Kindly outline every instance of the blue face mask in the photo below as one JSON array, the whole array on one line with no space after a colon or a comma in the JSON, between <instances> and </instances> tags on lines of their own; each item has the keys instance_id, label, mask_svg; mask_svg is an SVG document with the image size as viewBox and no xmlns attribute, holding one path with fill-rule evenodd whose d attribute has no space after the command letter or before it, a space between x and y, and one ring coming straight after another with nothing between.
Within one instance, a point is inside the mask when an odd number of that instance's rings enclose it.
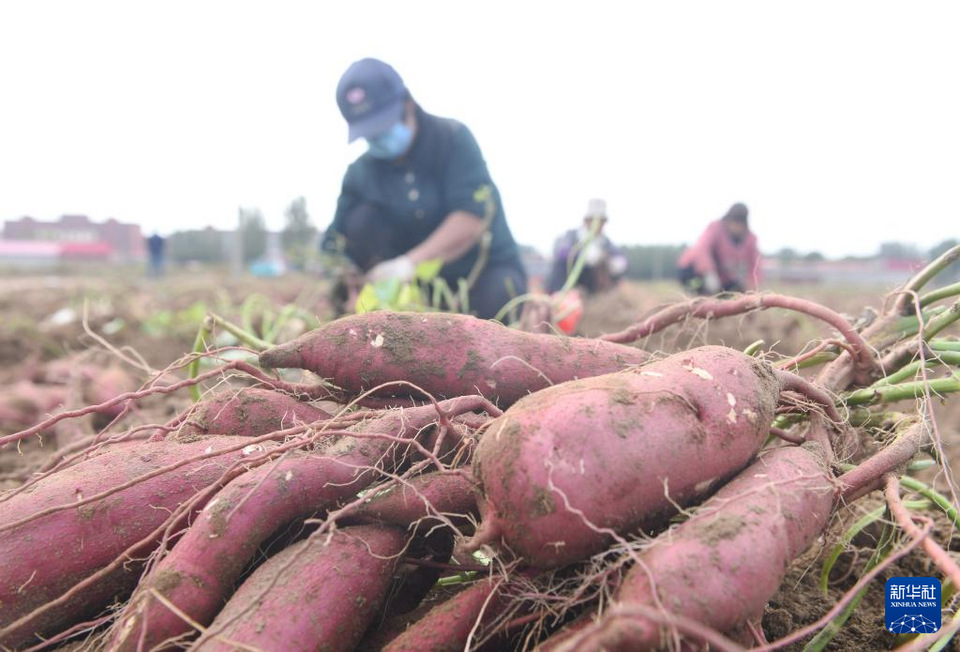
<instances>
[{"instance_id":1,"label":"blue face mask","mask_svg":"<svg viewBox=\"0 0 960 652\"><path fill-rule=\"evenodd\" d=\"M396 159L403 155L409 148L413 138L413 130L404 122L398 122L385 132L374 137L366 138L370 155L378 159L391 160Z\"/></svg>"}]
</instances>

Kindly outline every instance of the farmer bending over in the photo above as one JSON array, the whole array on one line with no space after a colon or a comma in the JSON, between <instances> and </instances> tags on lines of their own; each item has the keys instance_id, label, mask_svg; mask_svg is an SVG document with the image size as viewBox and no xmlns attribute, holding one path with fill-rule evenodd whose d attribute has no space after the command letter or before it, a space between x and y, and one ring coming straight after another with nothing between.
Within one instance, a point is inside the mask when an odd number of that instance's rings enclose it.
<instances>
[{"instance_id":1,"label":"farmer bending over","mask_svg":"<svg viewBox=\"0 0 960 652\"><path fill-rule=\"evenodd\" d=\"M413 278L418 264L438 259L443 263L440 275L455 292L460 278L469 281L469 307L479 318L492 318L511 297L526 292L526 276L499 197L477 143L468 128L457 121L428 114L415 102L397 72L385 62L368 58L352 64L338 83L337 103L349 127L349 141L365 138L368 150L349 166L344 177L335 216L324 237L323 249L343 253L369 283L394 278L404 282Z\"/></svg>"},{"instance_id":2,"label":"farmer bending over","mask_svg":"<svg viewBox=\"0 0 960 652\"><path fill-rule=\"evenodd\" d=\"M748 227L748 209L743 203L735 203L721 219L713 221L702 234L695 244L684 251L678 261L678 273L680 282L691 292L704 295L711 295L723 291L750 291L758 289L760 256L757 245L757 238Z\"/></svg>"},{"instance_id":3,"label":"farmer bending over","mask_svg":"<svg viewBox=\"0 0 960 652\"><path fill-rule=\"evenodd\" d=\"M603 232L604 227L608 219L605 200L599 199L591 199L581 227L565 232L555 243L548 290L552 293L560 290L564 285L576 259L583 253L584 265L577 282L587 293L603 292L615 286L627 271L627 259Z\"/></svg>"}]
</instances>

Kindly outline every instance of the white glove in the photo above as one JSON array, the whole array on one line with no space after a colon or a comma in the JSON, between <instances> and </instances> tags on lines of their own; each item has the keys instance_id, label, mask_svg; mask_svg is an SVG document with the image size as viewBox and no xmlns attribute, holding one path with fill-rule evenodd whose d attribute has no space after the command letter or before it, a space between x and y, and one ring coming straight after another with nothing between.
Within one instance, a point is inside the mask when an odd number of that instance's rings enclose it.
<instances>
[{"instance_id":1,"label":"white glove","mask_svg":"<svg viewBox=\"0 0 960 652\"><path fill-rule=\"evenodd\" d=\"M397 279L402 282L409 281L415 275L415 265L408 256L404 255L379 263L367 272L367 279L371 282L376 282L391 279Z\"/></svg>"},{"instance_id":2,"label":"white glove","mask_svg":"<svg viewBox=\"0 0 960 652\"><path fill-rule=\"evenodd\" d=\"M594 238L586 247L584 251L584 260L586 265L594 266L601 262L605 255L605 252L602 244L598 238Z\"/></svg>"},{"instance_id":3,"label":"white glove","mask_svg":"<svg viewBox=\"0 0 960 652\"><path fill-rule=\"evenodd\" d=\"M608 263L608 269L611 275L616 276L620 276L626 272L628 265L627 259L623 256L613 256Z\"/></svg>"},{"instance_id":4,"label":"white glove","mask_svg":"<svg viewBox=\"0 0 960 652\"><path fill-rule=\"evenodd\" d=\"M723 289L718 275L714 272L710 272L704 276L704 288L708 294L717 294Z\"/></svg>"}]
</instances>

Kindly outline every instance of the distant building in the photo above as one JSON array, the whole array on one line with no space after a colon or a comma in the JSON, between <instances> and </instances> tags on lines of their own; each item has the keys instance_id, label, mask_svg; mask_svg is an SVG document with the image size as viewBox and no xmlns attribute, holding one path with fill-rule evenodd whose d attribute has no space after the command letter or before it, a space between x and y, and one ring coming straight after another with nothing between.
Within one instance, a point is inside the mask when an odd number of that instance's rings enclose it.
<instances>
[{"instance_id":1,"label":"distant building","mask_svg":"<svg viewBox=\"0 0 960 652\"><path fill-rule=\"evenodd\" d=\"M3 240L55 243L62 245L59 250L59 258L65 262L76 260L129 263L142 261L146 254L144 239L139 225L122 223L112 218L102 223L93 222L85 215L64 215L57 221L42 221L29 217L4 221Z\"/></svg>"},{"instance_id":2,"label":"distant building","mask_svg":"<svg viewBox=\"0 0 960 652\"><path fill-rule=\"evenodd\" d=\"M0 268L9 267L20 269L47 269L56 267L60 261L61 247L58 243L0 239Z\"/></svg>"}]
</instances>

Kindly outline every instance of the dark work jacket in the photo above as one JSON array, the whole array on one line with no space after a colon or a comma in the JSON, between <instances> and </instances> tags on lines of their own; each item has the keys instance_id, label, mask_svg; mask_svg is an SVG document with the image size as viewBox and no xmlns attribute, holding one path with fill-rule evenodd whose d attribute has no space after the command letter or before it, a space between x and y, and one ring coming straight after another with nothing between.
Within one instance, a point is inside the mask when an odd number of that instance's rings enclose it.
<instances>
[{"instance_id":1,"label":"dark work jacket","mask_svg":"<svg viewBox=\"0 0 960 652\"><path fill-rule=\"evenodd\" d=\"M345 175L334 219L324 237L324 247L329 249L343 230L344 219L360 203L374 204L396 227L399 249L406 252L425 240L452 211L467 211L480 219L492 214L489 264L497 264L519 260L518 250L508 226L498 190L492 180L476 140L466 126L454 120L433 116L416 107L418 130L410 151L398 161L382 160L365 153L349 166ZM451 282L467 276L477 260L480 248L477 244L462 257L445 265L440 275Z\"/></svg>"}]
</instances>

